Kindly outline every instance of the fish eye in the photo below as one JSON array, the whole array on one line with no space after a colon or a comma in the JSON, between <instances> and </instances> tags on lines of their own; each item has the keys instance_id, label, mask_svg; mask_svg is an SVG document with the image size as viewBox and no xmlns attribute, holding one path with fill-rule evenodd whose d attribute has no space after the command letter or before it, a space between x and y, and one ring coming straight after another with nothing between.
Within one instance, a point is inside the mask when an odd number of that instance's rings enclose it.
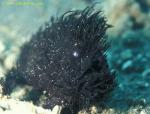
<instances>
[{"instance_id":1,"label":"fish eye","mask_svg":"<svg viewBox=\"0 0 150 114\"><path fill-rule=\"evenodd\" d=\"M76 51L74 51L73 54L74 57L78 57L79 55L80 54Z\"/></svg>"}]
</instances>

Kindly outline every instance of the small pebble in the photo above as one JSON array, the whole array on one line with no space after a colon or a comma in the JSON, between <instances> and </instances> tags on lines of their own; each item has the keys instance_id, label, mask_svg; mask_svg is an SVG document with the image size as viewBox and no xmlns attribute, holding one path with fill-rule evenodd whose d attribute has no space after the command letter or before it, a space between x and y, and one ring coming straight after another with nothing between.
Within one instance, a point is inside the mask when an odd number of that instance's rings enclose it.
<instances>
[{"instance_id":1,"label":"small pebble","mask_svg":"<svg viewBox=\"0 0 150 114\"><path fill-rule=\"evenodd\" d=\"M122 69L123 70L125 70L133 65L133 61L131 60L129 60L123 64Z\"/></svg>"}]
</instances>

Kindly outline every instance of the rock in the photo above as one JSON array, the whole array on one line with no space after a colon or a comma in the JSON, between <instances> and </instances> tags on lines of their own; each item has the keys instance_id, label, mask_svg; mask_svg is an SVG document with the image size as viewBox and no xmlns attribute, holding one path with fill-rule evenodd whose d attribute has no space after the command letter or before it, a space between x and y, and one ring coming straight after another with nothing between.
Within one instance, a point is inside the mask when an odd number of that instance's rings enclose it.
<instances>
[{"instance_id":1,"label":"rock","mask_svg":"<svg viewBox=\"0 0 150 114\"><path fill-rule=\"evenodd\" d=\"M53 114L60 114L62 107L57 105L53 108L52 113Z\"/></svg>"},{"instance_id":2,"label":"rock","mask_svg":"<svg viewBox=\"0 0 150 114\"><path fill-rule=\"evenodd\" d=\"M9 95L13 98L23 99L27 94L27 91L30 91L32 89L30 87L26 86L17 86L17 87L13 89L13 92Z\"/></svg>"},{"instance_id":3,"label":"rock","mask_svg":"<svg viewBox=\"0 0 150 114\"><path fill-rule=\"evenodd\" d=\"M133 57L132 51L128 49L121 52L121 57L123 60L130 59Z\"/></svg>"},{"instance_id":4,"label":"rock","mask_svg":"<svg viewBox=\"0 0 150 114\"><path fill-rule=\"evenodd\" d=\"M13 99L9 99L1 98L0 101L0 114L59 114L61 109L61 108L58 107L60 106L55 106L55 107L52 111L49 109L44 109L41 107L39 107L35 106L31 103L26 102Z\"/></svg>"},{"instance_id":5,"label":"rock","mask_svg":"<svg viewBox=\"0 0 150 114\"><path fill-rule=\"evenodd\" d=\"M135 83L135 87L136 85L137 87L140 91L144 90L144 89L149 87L149 83L144 81L139 81Z\"/></svg>"},{"instance_id":6,"label":"rock","mask_svg":"<svg viewBox=\"0 0 150 114\"><path fill-rule=\"evenodd\" d=\"M150 69L146 69L142 74L143 77L150 76Z\"/></svg>"},{"instance_id":7,"label":"rock","mask_svg":"<svg viewBox=\"0 0 150 114\"><path fill-rule=\"evenodd\" d=\"M143 67L145 66L141 67L143 64L144 63L139 60L126 60L128 61L124 62L121 68L121 70L125 73L142 73L145 67Z\"/></svg>"},{"instance_id":8,"label":"rock","mask_svg":"<svg viewBox=\"0 0 150 114\"><path fill-rule=\"evenodd\" d=\"M143 110L139 113L142 114L147 114L145 110Z\"/></svg>"},{"instance_id":9,"label":"rock","mask_svg":"<svg viewBox=\"0 0 150 114\"><path fill-rule=\"evenodd\" d=\"M133 49L134 48L138 48L138 49L142 47L144 44L142 38L140 36L141 34L131 31L127 32L127 33L123 35L123 45L127 48Z\"/></svg>"},{"instance_id":10,"label":"rock","mask_svg":"<svg viewBox=\"0 0 150 114\"><path fill-rule=\"evenodd\" d=\"M9 70L10 69L15 65L16 59L16 55L12 53L13 54L11 54L4 60L4 64L5 68Z\"/></svg>"},{"instance_id":11,"label":"rock","mask_svg":"<svg viewBox=\"0 0 150 114\"><path fill-rule=\"evenodd\" d=\"M111 109L103 110L101 114L116 114L116 111L114 109L110 108Z\"/></svg>"},{"instance_id":12,"label":"rock","mask_svg":"<svg viewBox=\"0 0 150 114\"><path fill-rule=\"evenodd\" d=\"M5 75L5 70L1 64L0 65L0 79L5 76L4 73ZM0 84L1 84L1 83L0 82Z\"/></svg>"},{"instance_id":13,"label":"rock","mask_svg":"<svg viewBox=\"0 0 150 114\"><path fill-rule=\"evenodd\" d=\"M5 46L2 42L1 40L0 42L0 54L5 50Z\"/></svg>"}]
</instances>

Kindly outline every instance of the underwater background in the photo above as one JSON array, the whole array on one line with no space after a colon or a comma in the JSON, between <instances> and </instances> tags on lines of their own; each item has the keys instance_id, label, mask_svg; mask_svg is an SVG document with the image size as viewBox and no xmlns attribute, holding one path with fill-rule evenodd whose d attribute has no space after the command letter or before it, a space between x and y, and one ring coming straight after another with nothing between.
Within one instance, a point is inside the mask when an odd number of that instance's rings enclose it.
<instances>
[{"instance_id":1,"label":"underwater background","mask_svg":"<svg viewBox=\"0 0 150 114\"><path fill-rule=\"evenodd\" d=\"M111 95L104 103L108 106L104 108L99 107L97 112L91 112L94 114L150 114L150 0L1 0L0 3L0 78L5 77L5 75L16 63L16 61L20 52L20 48L25 42L29 41L31 37L38 29L44 23L49 20L50 16L58 16L69 10L83 9L87 6L92 4L98 2L97 8L103 9L102 10L107 19L109 24L114 26L107 31L108 37L111 43L109 48L107 52L107 58L111 69L116 71L117 86ZM10 98L1 95L0 104L0 114L16 114L13 107L10 105L14 105L13 102L19 102L13 99L27 99L29 95L27 94L31 88L27 86L17 86L12 92L9 97ZM34 108L34 105L28 104L27 105L29 112L23 112L30 114L36 114L33 110L41 110L44 112L38 114L49 114L48 110ZM23 105L18 103L17 108ZM37 94L36 92L32 94ZM2 94L2 90L0 93Z\"/></svg>"}]
</instances>

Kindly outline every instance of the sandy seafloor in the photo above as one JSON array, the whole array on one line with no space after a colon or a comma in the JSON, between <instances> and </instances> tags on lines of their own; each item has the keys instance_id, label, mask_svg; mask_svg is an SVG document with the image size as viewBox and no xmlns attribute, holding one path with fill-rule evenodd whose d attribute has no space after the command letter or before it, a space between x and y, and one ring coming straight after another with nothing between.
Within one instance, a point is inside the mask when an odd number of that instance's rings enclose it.
<instances>
[{"instance_id":1,"label":"sandy seafloor","mask_svg":"<svg viewBox=\"0 0 150 114\"><path fill-rule=\"evenodd\" d=\"M20 48L24 43L30 39L30 38L43 23L49 20L50 16L58 16L65 12L69 10L82 9L89 5L93 2L101 2L98 8L101 7L108 20L108 23L114 26L113 28L109 29L107 33L108 37L111 42L111 46L107 52L108 63L112 69L116 70L118 76L116 77L118 84L117 86L111 95L105 102L106 106L105 108L97 107L97 109L93 108L93 114L150 114L150 0L94 0L29 0L1 0L0 3L0 77L4 77L8 70L14 66L20 52ZM24 102L19 100L20 99L26 98L27 92L31 88L27 86L21 87L17 86L9 96L3 96L1 93L0 100L0 114L17 114L21 113L30 114L58 114L60 108L56 107L51 113L51 110L45 110L39 107L33 105L31 102L27 101ZM26 110L22 111L25 108L26 106Z\"/></svg>"}]
</instances>

